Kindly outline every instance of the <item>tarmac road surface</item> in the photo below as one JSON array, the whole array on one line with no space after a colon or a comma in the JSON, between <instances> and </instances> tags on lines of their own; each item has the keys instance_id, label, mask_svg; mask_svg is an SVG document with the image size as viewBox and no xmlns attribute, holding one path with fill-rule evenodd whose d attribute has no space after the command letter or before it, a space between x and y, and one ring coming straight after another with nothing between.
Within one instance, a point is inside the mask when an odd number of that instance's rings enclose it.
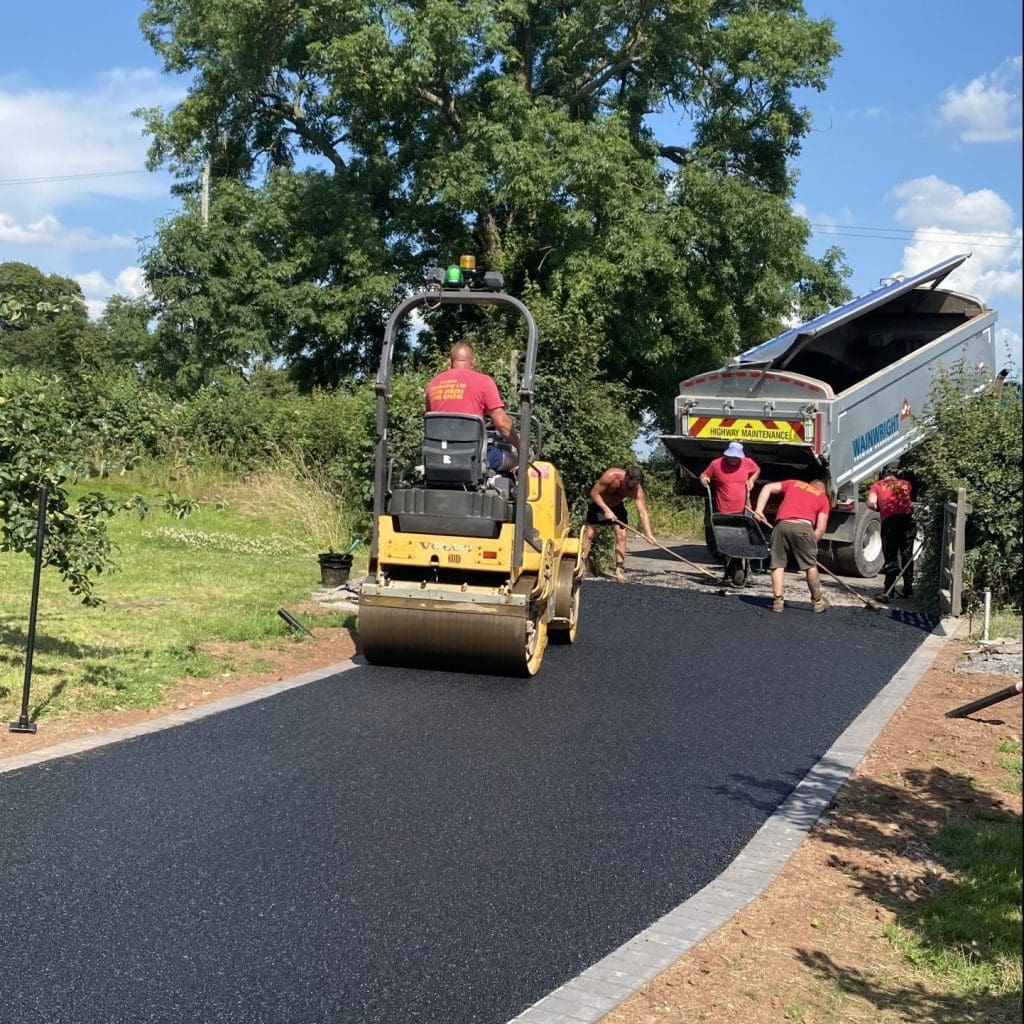
<instances>
[{"instance_id":1,"label":"tarmac road surface","mask_svg":"<svg viewBox=\"0 0 1024 1024\"><path fill-rule=\"evenodd\" d=\"M539 676L526 680L364 666L198 722L0 776L0 867L6 890L0 912L3 1018L7 1024L121 1022L260 1024L501 1024L612 950L717 876L822 754L928 634L923 630L858 608L834 608L822 616L797 607L773 616L764 597L587 583L577 644L549 649Z\"/></svg>"}]
</instances>

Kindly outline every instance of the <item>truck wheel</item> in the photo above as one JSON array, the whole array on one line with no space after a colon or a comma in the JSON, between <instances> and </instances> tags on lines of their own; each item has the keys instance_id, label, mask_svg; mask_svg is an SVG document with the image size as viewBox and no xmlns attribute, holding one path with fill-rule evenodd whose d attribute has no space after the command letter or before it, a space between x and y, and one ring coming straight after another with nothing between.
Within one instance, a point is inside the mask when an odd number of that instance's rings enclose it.
<instances>
[{"instance_id":1,"label":"truck wheel","mask_svg":"<svg viewBox=\"0 0 1024 1024\"><path fill-rule=\"evenodd\" d=\"M884 561L882 548L880 519L877 512L863 507L856 519L853 542L849 544L833 544L832 560L835 571L841 575L854 576L866 579L876 576L881 569Z\"/></svg>"}]
</instances>

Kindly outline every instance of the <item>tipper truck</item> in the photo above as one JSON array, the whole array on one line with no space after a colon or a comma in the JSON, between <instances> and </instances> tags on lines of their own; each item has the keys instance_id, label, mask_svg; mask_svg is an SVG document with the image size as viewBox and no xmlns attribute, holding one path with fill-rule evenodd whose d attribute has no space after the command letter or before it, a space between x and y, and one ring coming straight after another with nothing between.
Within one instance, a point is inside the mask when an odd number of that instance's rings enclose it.
<instances>
[{"instance_id":1,"label":"tipper truck","mask_svg":"<svg viewBox=\"0 0 1024 1024\"><path fill-rule=\"evenodd\" d=\"M833 507L820 549L822 558L841 574L870 578L880 570L883 561L878 514L861 501L860 484L900 458L920 437L916 415L922 414L936 370L962 362L977 371L979 387L994 375L996 362L995 313L978 298L938 287L969 256L960 254L916 275L891 279L877 289L734 357L727 366L682 380L674 408L675 433L660 438L675 459L681 482L693 481L730 441L742 441L746 452L761 468L761 483L791 478L826 480Z\"/></svg>"}]
</instances>

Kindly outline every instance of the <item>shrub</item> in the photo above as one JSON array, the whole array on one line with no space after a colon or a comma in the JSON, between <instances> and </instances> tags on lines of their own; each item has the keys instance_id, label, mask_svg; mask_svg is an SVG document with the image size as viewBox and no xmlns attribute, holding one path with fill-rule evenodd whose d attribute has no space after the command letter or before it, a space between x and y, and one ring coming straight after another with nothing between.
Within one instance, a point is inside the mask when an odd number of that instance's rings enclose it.
<instances>
[{"instance_id":1,"label":"shrub","mask_svg":"<svg viewBox=\"0 0 1024 1024\"><path fill-rule=\"evenodd\" d=\"M966 526L965 596L969 604L976 604L987 589L997 604L1022 607L1022 471L1021 462L1022 410L1020 390L1012 385L979 387L975 374L962 364L935 377L921 423L922 441L910 453L904 463L916 484L915 518L925 540L924 562L919 579L924 596L937 603L945 502L954 499L958 488L964 487L970 508Z\"/></svg>"},{"instance_id":2,"label":"shrub","mask_svg":"<svg viewBox=\"0 0 1024 1024\"><path fill-rule=\"evenodd\" d=\"M56 567L72 593L80 595L87 604L98 603L92 592L92 577L110 566L111 546L106 533L106 521L116 510L114 504L101 494L85 494L73 507L63 486L68 476L80 471L81 451L58 388L31 373L0 373L0 550L31 553L36 546L38 505L42 486L48 490L45 540L42 563Z\"/></svg>"}]
</instances>

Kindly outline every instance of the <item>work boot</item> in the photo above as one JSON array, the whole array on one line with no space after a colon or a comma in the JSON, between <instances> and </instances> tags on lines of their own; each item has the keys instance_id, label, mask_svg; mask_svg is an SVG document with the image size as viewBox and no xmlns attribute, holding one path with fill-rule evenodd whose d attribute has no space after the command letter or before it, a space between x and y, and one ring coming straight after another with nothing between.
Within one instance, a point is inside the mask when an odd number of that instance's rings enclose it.
<instances>
[{"instance_id":1,"label":"work boot","mask_svg":"<svg viewBox=\"0 0 1024 1024\"><path fill-rule=\"evenodd\" d=\"M785 602L783 596L773 596L772 612L781 613L784 609Z\"/></svg>"},{"instance_id":2,"label":"work boot","mask_svg":"<svg viewBox=\"0 0 1024 1024\"><path fill-rule=\"evenodd\" d=\"M902 595L904 599L908 599L913 596L914 592L913 586L908 585L903 587Z\"/></svg>"},{"instance_id":3,"label":"work boot","mask_svg":"<svg viewBox=\"0 0 1024 1024\"><path fill-rule=\"evenodd\" d=\"M829 602L820 591L816 595L812 594L812 611L815 613L820 613L826 611L829 606Z\"/></svg>"},{"instance_id":4,"label":"work boot","mask_svg":"<svg viewBox=\"0 0 1024 1024\"><path fill-rule=\"evenodd\" d=\"M594 578L598 576L598 573L592 556L588 555L585 561L585 567L586 573L589 577Z\"/></svg>"},{"instance_id":5,"label":"work boot","mask_svg":"<svg viewBox=\"0 0 1024 1024\"><path fill-rule=\"evenodd\" d=\"M617 563L614 572L614 577L617 582L624 583L628 581L626 575L623 563Z\"/></svg>"}]
</instances>

